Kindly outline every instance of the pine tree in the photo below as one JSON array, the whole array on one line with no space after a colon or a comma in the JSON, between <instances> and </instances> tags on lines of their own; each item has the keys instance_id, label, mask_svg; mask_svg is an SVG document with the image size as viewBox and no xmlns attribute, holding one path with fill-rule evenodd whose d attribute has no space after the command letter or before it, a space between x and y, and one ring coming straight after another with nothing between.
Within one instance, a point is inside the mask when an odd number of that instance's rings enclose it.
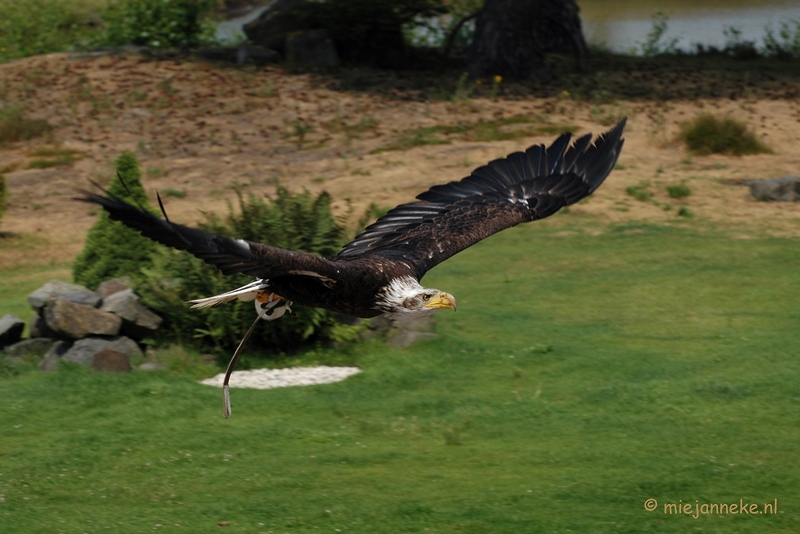
<instances>
[{"instance_id":1,"label":"pine tree","mask_svg":"<svg viewBox=\"0 0 800 534\"><path fill-rule=\"evenodd\" d=\"M149 267L152 263L151 257L156 248L156 243L142 236L137 232L109 219L106 211L101 211L96 222L89 231L83 249L73 264L73 281L94 290L101 282L119 276L131 276L138 275L143 267ZM159 213L148 202L144 189L140 182L141 174L136 156L130 152L123 152L115 161L116 174L108 188L108 192L133 204L142 206L155 214Z\"/></svg>"}]
</instances>

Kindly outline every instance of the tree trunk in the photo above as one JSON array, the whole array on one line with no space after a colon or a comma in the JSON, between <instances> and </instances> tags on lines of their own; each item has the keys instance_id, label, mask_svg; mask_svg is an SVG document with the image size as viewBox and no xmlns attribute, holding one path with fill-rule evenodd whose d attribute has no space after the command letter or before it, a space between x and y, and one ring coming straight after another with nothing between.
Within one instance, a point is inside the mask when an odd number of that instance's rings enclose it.
<instances>
[{"instance_id":1,"label":"tree trunk","mask_svg":"<svg viewBox=\"0 0 800 534\"><path fill-rule=\"evenodd\" d=\"M486 4L477 17L474 39L469 52L469 71L472 76L481 77L499 75L510 79L549 78L544 61L544 53L572 49L579 62L587 52L587 46L582 33L576 0L487 0Z\"/></svg>"}]
</instances>

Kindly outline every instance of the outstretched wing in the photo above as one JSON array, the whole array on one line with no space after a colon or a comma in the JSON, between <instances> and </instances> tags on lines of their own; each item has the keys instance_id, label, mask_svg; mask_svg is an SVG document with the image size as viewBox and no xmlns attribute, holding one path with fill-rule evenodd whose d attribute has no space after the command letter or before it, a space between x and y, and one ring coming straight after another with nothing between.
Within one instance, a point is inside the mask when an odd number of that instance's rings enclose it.
<instances>
[{"instance_id":1,"label":"outstretched wing","mask_svg":"<svg viewBox=\"0 0 800 534\"><path fill-rule=\"evenodd\" d=\"M168 220L157 217L112 195L101 196L88 192L84 192L77 200L100 205L107 211L110 218L119 221L149 238L160 243L173 248L186 251L219 269L225 275L240 273L254 277L267 279L285 275L313 276L335 280L338 273L332 262L315 255L222 236L205 231L173 223Z\"/></svg>"},{"instance_id":2,"label":"outstretched wing","mask_svg":"<svg viewBox=\"0 0 800 534\"><path fill-rule=\"evenodd\" d=\"M591 134L580 137L570 146L571 135L566 133L557 138L549 148L539 145L494 161L473 171L471 175L459 181L436 186L416 197L419 201L398 206L379 219L340 251L338 257L348 258L364 255L374 255L393 260L404 260L413 264L418 278L444 260L495 233L518 224L550 216L564 206L575 203L593 192L611 172L623 145L622 133L627 120L623 119L611 130L601 135L591 144Z\"/></svg>"}]
</instances>

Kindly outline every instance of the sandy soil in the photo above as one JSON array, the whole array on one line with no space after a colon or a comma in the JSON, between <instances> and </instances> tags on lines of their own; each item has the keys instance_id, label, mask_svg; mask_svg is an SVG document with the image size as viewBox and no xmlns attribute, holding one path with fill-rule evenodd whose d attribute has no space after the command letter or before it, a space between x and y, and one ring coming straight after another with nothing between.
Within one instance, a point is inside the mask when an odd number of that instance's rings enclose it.
<instances>
[{"instance_id":1,"label":"sandy soil","mask_svg":"<svg viewBox=\"0 0 800 534\"><path fill-rule=\"evenodd\" d=\"M278 68L240 70L182 61L151 61L138 57L69 58L65 55L48 55L0 65L0 100L25 107L31 117L46 119L54 128L49 136L0 149L0 169L5 171L10 205L0 227L5 234L0 266L67 261L80 250L85 233L96 217L91 207L71 200L78 190L90 187L90 180L107 184L113 174L113 160L122 150L134 151L140 159L144 185L154 201L156 190L186 190L185 197L166 196L166 208L172 220L190 224L202 219L201 210L224 213L237 185L254 194L271 194L277 181L291 189L326 190L335 198L337 211L355 221L371 202L386 207L412 199L429 186L464 177L476 166L536 143L549 143L560 128L572 125L579 132L606 130L611 115L628 114L629 122L619 167L591 199L571 208L570 213L592 216L599 231L609 223L631 221L678 221L678 207L685 204L696 214L692 221L710 221L715 227L733 230L741 235L800 235L800 204L756 202L746 187L731 185L741 181L800 173L800 104L796 98L726 98L662 102L620 101L600 106L574 100L567 94L546 98L417 102L400 95L336 91L322 76L288 73ZM691 156L673 140L680 123L706 110L745 120L775 153L753 156ZM449 143L373 153L375 149L389 147L418 127L475 123L519 116L533 120L528 124L503 126L500 131L523 130L525 136L511 140L472 141L451 133ZM75 162L43 169L29 167L43 149L74 150ZM625 192L627 187L647 182L655 203L638 201ZM686 183L693 192L681 202L667 197L666 185Z\"/></svg>"}]
</instances>

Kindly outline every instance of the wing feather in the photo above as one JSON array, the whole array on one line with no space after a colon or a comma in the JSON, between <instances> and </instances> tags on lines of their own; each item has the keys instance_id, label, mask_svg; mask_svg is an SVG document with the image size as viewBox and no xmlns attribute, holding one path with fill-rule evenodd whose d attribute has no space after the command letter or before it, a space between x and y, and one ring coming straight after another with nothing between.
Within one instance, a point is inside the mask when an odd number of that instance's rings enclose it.
<instances>
[{"instance_id":1,"label":"wing feather","mask_svg":"<svg viewBox=\"0 0 800 534\"><path fill-rule=\"evenodd\" d=\"M435 186L417 197L418 201L398 206L379 219L342 249L338 256L328 259L315 255L227 237L169 222L111 195L101 196L86 191L78 200L101 205L113 220L118 220L149 238L171 247L188 252L228 274L239 273L263 279L285 276L307 275L337 281L349 275L342 263L364 260L371 256L399 262L420 278L435 265L490 235L523 222L544 218L592 193L603 181L614 166L623 144L622 135L625 119L591 143L591 134L580 137L570 145L571 134L562 134L548 147L537 145L481 166L461 181Z\"/></svg>"},{"instance_id":2,"label":"wing feather","mask_svg":"<svg viewBox=\"0 0 800 534\"><path fill-rule=\"evenodd\" d=\"M141 208L134 206L106 192L106 197L89 192L83 192L77 200L100 205L105 209L111 219L119 221L149 238L162 244L179 250L183 250L216 267L225 275L240 273L254 277L266 279L301 271L317 273L321 276L336 279L338 272L333 262L312 254L294 251L219 235L202 230L173 223L166 219L162 219Z\"/></svg>"},{"instance_id":3,"label":"wing feather","mask_svg":"<svg viewBox=\"0 0 800 534\"><path fill-rule=\"evenodd\" d=\"M624 141L622 135L625 124L624 118L614 128L592 140L591 133L580 137L571 144L572 134L562 134L548 147L537 145L482 166L460 181L435 186L417 196L418 201L398 206L379 219L343 248L337 257L343 259L371 255L397 261L403 260L414 265L418 279L435 265L477 242L497 232L521 223L544 218L592 193L610 173L620 153Z\"/></svg>"}]
</instances>

